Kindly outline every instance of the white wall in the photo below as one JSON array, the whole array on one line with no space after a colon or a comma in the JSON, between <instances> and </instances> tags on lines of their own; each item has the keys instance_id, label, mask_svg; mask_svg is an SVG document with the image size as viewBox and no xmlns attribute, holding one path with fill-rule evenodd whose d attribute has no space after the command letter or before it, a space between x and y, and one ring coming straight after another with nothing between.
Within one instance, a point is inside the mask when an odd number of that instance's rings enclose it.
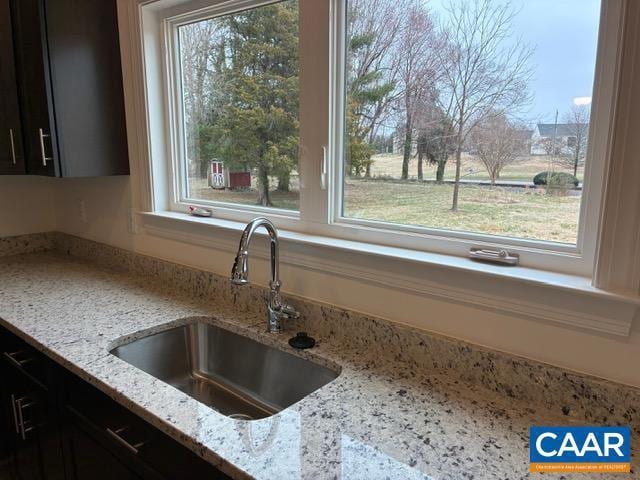
<instances>
[{"instance_id":1,"label":"white wall","mask_svg":"<svg viewBox=\"0 0 640 480\"><path fill-rule=\"evenodd\" d=\"M0 237L27 234L55 230L57 226L55 203L56 199L54 187L55 180L43 177L9 176L0 176Z\"/></svg>"},{"instance_id":2,"label":"white wall","mask_svg":"<svg viewBox=\"0 0 640 480\"><path fill-rule=\"evenodd\" d=\"M57 224L58 230L71 234L127 249L133 249L133 238L128 232L128 215L131 204L131 197L130 180L128 176L115 177L68 179L55 179Z\"/></svg>"}]
</instances>

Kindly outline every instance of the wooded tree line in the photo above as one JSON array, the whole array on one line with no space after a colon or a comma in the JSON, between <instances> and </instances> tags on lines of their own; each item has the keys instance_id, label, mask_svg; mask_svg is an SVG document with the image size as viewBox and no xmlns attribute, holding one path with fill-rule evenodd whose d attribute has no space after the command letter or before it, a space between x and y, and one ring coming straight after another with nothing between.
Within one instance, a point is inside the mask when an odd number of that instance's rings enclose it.
<instances>
[{"instance_id":1,"label":"wooded tree line","mask_svg":"<svg viewBox=\"0 0 640 480\"><path fill-rule=\"evenodd\" d=\"M409 162L417 155L419 180L423 178L423 165L425 161L436 166L436 180L442 182L447 161L451 158L456 164L452 208L457 211L462 153L471 142L494 183L499 178L500 170L522 151L523 126L512 119L530 102L529 85L532 74L530 63L531 49L513 36L511 28L516 12L509 3L492 0L450 0L444 15L437 17L428 8L428 2L417 0L351 0L348 4L348 86L349 152L347 170L350 175L369 175L372 159L372 139L382 131L392 129L402 141L402 155L401 179L408 179Z\"/></svg>"},{"instance_id":2,"label":"wooded tree line","mask_svg":"<svg viewBox=\"0 0 640 480\"><path fill-rule=\"evenodd\" d=\"M509 2L498 0L450 0L445 12L437 16L430 11L428 0L347 0L347 31L346 174L369 177L375 152L388 150L392 135L402 143L401 179L408 179L410 162L416 157L419 179L423 179L426 162L436 167L436 181L442 181L448 161L456 162L452 208L457 211L463 152L471 149L485 165L492 182L498 180L502 169L522 153L524 126L514 119L530 101L531 49L515 37L511 27L516 13ZM298 98L299 88L298 35L298 0L290 0L180 27L180 44L187 151L190 164L201 171L191 173L205 176L210 160L223 160L228 169L252 171L257 176L259 204L271 205L270 188L287 191L298 160ZM583 161L585 149L581 140L573 164Z\"/></svg>"}]
</instances>

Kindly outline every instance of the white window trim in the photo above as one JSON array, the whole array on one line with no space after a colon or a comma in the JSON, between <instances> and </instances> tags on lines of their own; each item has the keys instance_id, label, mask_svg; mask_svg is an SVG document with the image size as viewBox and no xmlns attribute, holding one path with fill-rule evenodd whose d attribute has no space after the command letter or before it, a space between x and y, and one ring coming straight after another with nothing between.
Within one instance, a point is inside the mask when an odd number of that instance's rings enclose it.
<instances>
[{"instance_id":1,"label":"white window trim","mask_svg":"<svg viewBox=\"0 0 640 480\"><path fill-rule=\"evenodd\" d=\"M350 238L347 228L368 228L369 232L358 237L375 243L462 256L466 255L471 247L477 246L500 247L521 255L521 264L526 266L581 275L593 275L600 214L605 180L605 172L610 162L616 101L619 77L618 66L620 60L624 13L624 2L620 0L604 0L602 6L590 128L590 143L587 160L578 231L577 245L500 236L464 231L450 231L425 227L392 224L373 220L356 219L343 216L343 169L335 167L333 181L335 186L334 199L333 225L344 228L340 234ZM337 0L333 21L335 25L332 40L332 63L339 66L332 81L333 89L331 95L337 104L333 112L331 131L336 137L332 142L333 147L334 165L339 165L339 160L344 158L344 89L345 41L344 37L345 1ZM417 242L406 234L419 236Z\"/></svg>"},{"instance_id":2,"label":"white window trim","mask_svg":"<svg viewBox=\"0 0 640 480\"><path fill-rule=\"evenodd\" d=\"M549 252L549 271L524 266L514 269L490 266L481 267L464 257L465 249L460 256L442 255L436 250L424 252L424 235L395 233L411 243L404 249L362 239L379 231L371 226L330 224L336 212L329 212L331 189L323 190L313 179L320 178L323 148L329 135L329 112L332 107L327 78L337 78L329 63L313 59L305 70L309 78L301 86L301 95L310 94L315 101L301 102L301 173L304 177L303 187L312 191L301 203L300 219L275 215L271 209L268 213L283 231L283 262L293 268L311 269L373 283L388 284L386 278L393 278L394 288L510 313L530 318L618 336L628 336L640 299L637 290L617 284L615 290L592 287L592 270L587 274L552 273L554 257L568 254ZM232 251L242 224L255 216L256 210L215 208L216 219L197 219L172 210L168 190L166 111L165 79L162 69L162 38L159 16L161 0L118 0L122 56L132 181L133 211L139 211L144 233L223 251ZM301 0L308 8L306 19L301 17L301 30L305 21L317 24L321 15L329 17L338 0ZM314 35L301 36L301 42L320 44L336 34L335 27L327 22L326 29L316 27ZM531 304L530 299L554 296L555 305L540 311L540 305ZM312 116L327 129L303 128L304 120ZM174 14L185 8L180 0L171 0ZM212 0L191 0L189 4L206 8ZM606 261L599 258L598 268L607 269ZM628 0L605 0L627 6ZM461 274L438 276L442 270ZM470 291L476 288L485 292L476 294ZM466 289L459 286L465 282L471 282ZM328 107L326 113L321 112L323 104ZM636 198L637 206L640 210L640 199ZM332 179L337 173L329 171ZM625 159L615 158L620 164Z\"/></svg>"},{"instance_id":3,"label":"white window trim","mask_svg":"<svg viewBox=\"0 0 640 480\"><path fill-rule=\"evenodd\" d=\"M640 304L640 297L626 292L607 291L593 287L590 278L521 267L505 268L499 266L479 264L460 257L376 245L287 230L280 230L281 247L280 260L285 274L290 269L295 269L295 277L301 272L321 272L392 290L463 304L575 329L624 338L629 336L632 324ZM157 237L227 253L231 259L237 251L237 241L246 224L229 220L194 218L175 212L142 213L141 220L146 233ZM253 245L252 256L266 260L269 256L268 245ZM285 289L291 288L290 282L284 281Z\"/></svg>"},{"instance_id":4,"label":"white window trim","mask_svg":"<svg viewBox=\"0 0 640 480\"><path fill-rule=\"evenodd\" d=\"M602 10L590 137L590 142L576 245L507 237L464 231L451 231L426 227L393 224L374 220L349 218L342 215L343 195L344 122L345 0L331 0L330 41L327 46L328 63L331 67L327 102L330 112L330 122L326 135L329 151L328 165L329 191L305 188L301 192L308 202L301 201L300 212L246 205L190 199L182 194L186 189L184 150L182 143L182 127L183 121L177 51L177 27L199 20L271 3L271 0L237 0L217 3L203 8L195 8L190 1L179 10L174 5L165 15L171 15L162 21L163 43L165 47L164 66L166 97L166 123L168 159L167 186L168 210L186 213L189 205L200 205L214 209L216 217L229 220L248 221L256 215L268 215L282 227L307 233L312 223L312 233L396 247L461 256L466 256L471 247L500 247L519 254L524 266L581 275L593 275L605 172L610 159L614 105L617 89L618 67L624 3L620 0L604 0ZM309 184L318 185L320 173L315 167L317 155L300 155L301 177ZM323 50L305 51L305 43L302 37L300 47L302 59ZM302 151L319 152L319 145L303 145ZM324 212L317 212L317 205L328 204ZM305 78L301 76L301 91L304 91ZM301 2L301 17L307 6ZM314 121L316 130L323 128Z\"/></svg>"}]
</instances>

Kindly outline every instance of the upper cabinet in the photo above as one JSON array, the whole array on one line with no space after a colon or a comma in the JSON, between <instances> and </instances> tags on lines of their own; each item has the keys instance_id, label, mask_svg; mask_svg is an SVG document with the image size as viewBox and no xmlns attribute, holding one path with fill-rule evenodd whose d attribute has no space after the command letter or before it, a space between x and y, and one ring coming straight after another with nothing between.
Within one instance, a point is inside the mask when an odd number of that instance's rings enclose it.
<instances>
[{"instance_id":1,"label":"upper cabinet","mask_svg":"<svg viewBox=\"0 0 640 480\"><path fill-rule=\"evenodd\" d=\"M60 170L55 133L55 123L52 93L50 87L49 64L46 32L44 18L44 6L39 0L11 0L15 55L15 61L18 83L18 95L21 114L26 166L28 174L43 175L60 175Z\"/></svg>"},{"instance_id":2,"label":"upper cabinet","mask_svg":"<svg viewBox=\"0 0 640 480\"><path fill-rule=\"evenodd\" d=\"M25 166L22 143L22 137L17 88L13 40L13 31L11 17L11 6L9 0L0 0L0 174L25 174Z\"/></svg>"},{"instance_id":3,"label":"upper cabinet","mask_svg":"<svg viewBox=\"0 0 640 480\"><path fill-rule=\"evenodd\" d=\"M9 0L19 109L26 170L28 174L70 177L126 175L129 170L116 6L115 0ZM0 50L5 50L5 41L3 37ZM6 62L2 56L3 70Z\"/></svg>"}]
</instances>

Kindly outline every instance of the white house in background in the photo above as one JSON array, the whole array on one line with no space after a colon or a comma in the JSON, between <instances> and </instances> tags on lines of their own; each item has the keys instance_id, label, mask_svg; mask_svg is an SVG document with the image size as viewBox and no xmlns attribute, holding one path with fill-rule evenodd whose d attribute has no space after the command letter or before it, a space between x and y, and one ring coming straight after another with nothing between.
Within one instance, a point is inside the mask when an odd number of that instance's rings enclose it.
<instances>
[{"instance_id":1,"label":"white house in background","mask_svg":"<svg viewBox=\"0 0 640 480\"><path fill-rule=\"evenodd\" d=\"M588 125L584 124L562 123L564 124L547 124L539 123L534 130L531 140L531 155L548 155L553 153L557 154L571 154L573 148L575 148L578 137L581 133L588 131Z\"/></svg>"}]
</instances>

